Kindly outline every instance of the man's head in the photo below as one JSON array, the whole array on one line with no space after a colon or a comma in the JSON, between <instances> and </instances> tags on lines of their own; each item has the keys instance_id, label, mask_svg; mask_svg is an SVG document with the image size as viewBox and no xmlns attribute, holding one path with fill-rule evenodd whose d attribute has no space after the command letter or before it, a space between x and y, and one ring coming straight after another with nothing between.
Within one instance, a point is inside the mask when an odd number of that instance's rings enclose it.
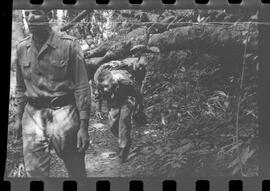
<instances>
[{"instance_id":1,"label":"man's head","mask_svg":"<svg viewBox=\"0 0 270 191\"><path fill-rule=\"evenodd\" d=\"M98 80L97 78L100 88L101 86L101 90L105 93L109 93L112 89L114 82L114 81L113 77L110 71L109 70L106 70L102 71L98 77Z\"/></svg>"},{"instance_id":2,"label":"man's head","mask_svg":"<svg viewBox=\"0 0 270 191\"><path fill-rule=\"evenodd\" d=\"M49 24L50 19L52 18L52 14L51 10L43 10L39 9L41 10L25 10L24 13L25 17L29 30L32 34L42 33L50 29Z\"/></svg>"}]
</instances>

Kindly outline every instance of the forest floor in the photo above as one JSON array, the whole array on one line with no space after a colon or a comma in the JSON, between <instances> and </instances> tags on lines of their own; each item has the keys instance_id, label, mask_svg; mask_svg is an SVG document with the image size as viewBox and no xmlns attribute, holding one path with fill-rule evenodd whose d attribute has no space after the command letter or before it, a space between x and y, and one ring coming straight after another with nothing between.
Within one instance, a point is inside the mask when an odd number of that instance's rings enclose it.
<instances>
[{"instance_id":1,"label":"forest floor","mask_svg":"<svg viewBox=\"0 0 270 191\"><path fill-rule=\"evenodd\" d=\"M85 160L86 166L87 177L125 177L136 176L136 165L141 164L143 155L138 155L138 150L136 146L136 142L139 141L139 133L145 132L140 129L133 129L132 132L133 142L128 159L127 163L120 163L118 155L118 147L117 138L113 136L105 120L101 122L96 119L90 121L89 127L90 141L90 145L86 152ZM56 153L52 150L52 157L50 173L50 177L66 177L67 173L62 160L57 157Z\"/></svg>"}]
</instances>

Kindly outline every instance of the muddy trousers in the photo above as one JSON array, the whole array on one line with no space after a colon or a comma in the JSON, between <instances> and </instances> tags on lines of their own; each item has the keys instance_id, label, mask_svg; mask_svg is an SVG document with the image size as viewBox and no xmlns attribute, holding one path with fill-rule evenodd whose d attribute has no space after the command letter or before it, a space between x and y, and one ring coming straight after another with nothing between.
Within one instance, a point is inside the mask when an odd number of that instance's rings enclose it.
<instances>
[{"instance_id":1,"label":"muddy trousers","mask_svg":"<svg viewBox=\"0 0 270 191\"><path fill-rule=\"evenodd\" d=\"M50 150L54 149L59 157L64 161L67 170L70 177L85 177L86 174L85 169L84 152L78 152L76 147L77 137L77 132L79 129L79 119L77 109L72 105L68 105L56 110L48 108L42 109L37 109L27 104L22 118L23 138L23 151L26 174L29 177L49 177L50 161L51 157Z\"/></svg>"},{"instance_id":2,"label":"muddy trousers","mask_svg":"<svg viewBox=\"0 0 270 191\"><path fill-rule=\"evenodd\" d=\"M127 157L131 144L131 129L132 125L131 122L131 118L134 107L134 103L130 100L126 100L124 104L120 105L121 106L110 107L109 114L109 125L114 136L118 137L118 141L120 150L120 157Z\"/></svg>"}]
</instances>

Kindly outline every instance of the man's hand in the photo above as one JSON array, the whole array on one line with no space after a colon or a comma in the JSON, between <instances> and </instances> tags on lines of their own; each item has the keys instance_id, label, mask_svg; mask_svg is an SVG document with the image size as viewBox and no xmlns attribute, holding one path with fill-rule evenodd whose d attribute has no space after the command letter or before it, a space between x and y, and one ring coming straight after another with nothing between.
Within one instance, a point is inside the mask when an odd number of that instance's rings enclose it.
<instances>
[{"instance_id":1,"label":"man's hand","mask_svg":"<svg viewBox=\"0 0 270 191\"><path fill-rule=\"evenodd\" d=\"M17 119L14 125L14 135L16 139L17 140L21 139L22 135L22 121L19 119Z\"/></svg>"},{"instance_id":2,"label":"man's hand","mask_svg":"<svg viewBox=\"0 0 270 191\"><path fill-rule=\"evenodd\" d=\"M88 148L89 144L89 140L88 127L88 120L81 120L80 127L80 128L77 134L77 147L79 151L80 152L84 151Z\"/></svg>"}]
</instances>

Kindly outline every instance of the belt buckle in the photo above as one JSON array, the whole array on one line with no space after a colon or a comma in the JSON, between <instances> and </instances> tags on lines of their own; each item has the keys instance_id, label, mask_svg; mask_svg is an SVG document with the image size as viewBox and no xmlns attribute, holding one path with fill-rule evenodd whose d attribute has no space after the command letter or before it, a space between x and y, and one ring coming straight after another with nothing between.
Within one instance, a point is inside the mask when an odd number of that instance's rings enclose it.
<instances>
[{"instance_id":1,"label":"belt buckle","mask_svg":"<svg viewBox=\"0 0 270 191\"><path fill-rule=\"evenodd\" d=\"M58 98L59 97L54 97L50 102L50 108L56 110L62 108L59 106L55 106L53 105L54 103Z\"/></svg>"}]
</instances>

